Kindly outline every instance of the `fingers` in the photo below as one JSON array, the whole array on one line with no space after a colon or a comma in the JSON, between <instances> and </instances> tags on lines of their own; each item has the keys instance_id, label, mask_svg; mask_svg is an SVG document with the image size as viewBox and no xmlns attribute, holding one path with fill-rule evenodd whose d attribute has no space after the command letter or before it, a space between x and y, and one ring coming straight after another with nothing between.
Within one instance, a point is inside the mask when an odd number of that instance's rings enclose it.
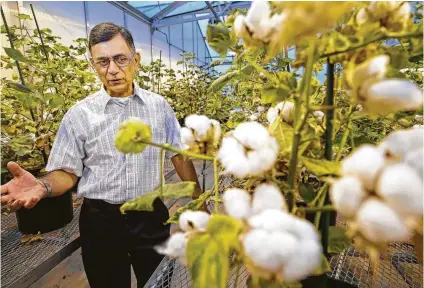
<instances>
[{"instance_id":1,"label":"fingers","mask_svg":"<svg viewBox=\"0 0 424 288\"><path fill-rule=\"evenodd\" d=\"M9 203L9 201L11 201L13 199L11 195L2 195L1 198L1 205L5 205Z\"/></svg>"},{"instance_id":2,"label":"fingers","mask_svg":"<svg viewBox=\"0 0 424 288\"><path fill-rule=\"evenodd\" d=\"M14 199L16 200L12 200L12 202L10 202L8 206L11 208L9 209L16 210L17 210L22 207L23 203L24 203L23 200L18 200Z\"/></svg>"},{"instance_id":3,"label":"fingers","mask_svg":"<svg viewBox=\"0 0 424 288\"><path fill-rule=\"evenodd\" d=\"M12 162L8 162L7 167L10 172L16 177L18 177L22 176L25 172L26 171L17 164L18 163Z\"/></svg>"},{"instance_id":4,"label":"fingers","mask_svg":"<svg viewBox=\"0 0 424 288\"><path fill-rule=\"evenodd\" d=\"M23 206L28 209L30 209L34 207L40 200L40 198L36 196L34 196L26 200Z\"/></svg>"},{"instance_id":5,"label":"fingers","mask_svg":"<svg viewBox=\"0 0 424 288\"><path fill-rule=\"evenodd\" d=\"M1 194L3 194L8 193L8 189L7 184L3 184L5 185L1 185Z\"/></svg>"}]
</instances>

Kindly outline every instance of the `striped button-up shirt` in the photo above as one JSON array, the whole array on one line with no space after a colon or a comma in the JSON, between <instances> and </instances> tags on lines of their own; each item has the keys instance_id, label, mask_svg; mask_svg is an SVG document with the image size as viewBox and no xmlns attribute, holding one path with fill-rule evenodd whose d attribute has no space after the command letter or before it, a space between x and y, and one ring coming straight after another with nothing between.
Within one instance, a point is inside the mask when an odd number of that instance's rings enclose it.
<instances>
[{"instance_id":1,"label":"striped button-up shirt","mask_svg":"<svg viewBox=\"0 0 424 288\"><path fill-rule=\"evenodd\" d=\"M140 118L151 127L152 135L152 141L158 143L168 143L177 148L181 148L180 127L173 110L163 97L151 92L143 90L134 83L135 95L123 98L111 97L103 88L99 91L74 105L64 116L54 142L46 169L49 172L61 169L72 173L81 178L78 187L78 194L91 199L99 199L112 203L122 203L142 194L152 191L157 188L160 182L160 148L149 146L140 154L124 154L118 151L114 145L115 136L120 123L133 116ZM167 152L168 159L176 154Z\"/></svg>"}]
</instances>

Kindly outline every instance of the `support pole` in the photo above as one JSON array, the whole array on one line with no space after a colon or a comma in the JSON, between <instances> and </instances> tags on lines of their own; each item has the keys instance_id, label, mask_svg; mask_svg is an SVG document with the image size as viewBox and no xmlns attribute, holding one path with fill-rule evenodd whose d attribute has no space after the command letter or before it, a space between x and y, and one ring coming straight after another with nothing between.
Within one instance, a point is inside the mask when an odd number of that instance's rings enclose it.
<instances>
[{"instance_id":1,"label":"support pole","mask_svg":"<svg viewBox=\"0 0 424 288\"><path fill-rule=\"evenodd\" d=\"M325 143L325 157L328 161L332 161L332 156L333 152L332 149L332 145L334 110L329 108L326 113L326 120ZM328 213L323 213L321 219L322 245L324 250L324 254L328 257L328 232L329 226L335 224L335 212L330 212ZM326 98L325 105L332 106L334 105L334 64L330 63L329 58L327 61L327 93ZM329 205L330 203L329 193L326 193L326 197L323 205Z\"/></svg>"}]
</instances>

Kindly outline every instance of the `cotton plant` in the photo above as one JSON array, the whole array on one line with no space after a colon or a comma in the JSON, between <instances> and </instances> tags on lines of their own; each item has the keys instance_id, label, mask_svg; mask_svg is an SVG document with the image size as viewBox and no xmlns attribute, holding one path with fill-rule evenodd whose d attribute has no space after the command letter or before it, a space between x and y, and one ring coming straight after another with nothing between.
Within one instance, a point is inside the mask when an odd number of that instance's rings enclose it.
<instances>
[{"instance_id":1,"label":"cotton plant","mask_svg":"<svg viewBox=\"0 0 424 288\"><path fill-rule=\"evenodd\" d=\"M269 123L273 123L280 115L284 121L290 124L293 122L294 103L289 101L279 102L275 107L270 107L267 113L267 119Z\"/></svg>"},{"instance_id":2,"label":"cotton plant","mask_svg":"<svg viewBox=\"0 0 424 288\"><path fill-rule=\"evenodd\" d=\"M377 146L368 144L360 147L342 161L341 169L342 177L332 183L330 191L332 202L339 213L349 219L349 233L357 238L356 243L370 249L381 246L393 241L407 241L415 231L421 232L423 209L423 129L407 129L393 132Z\"/></svg>"},{"instance_id":3,"label":"cotton plant","mask_svg":"<svg viewBox=\"0 0 424 288\"><path fill-rule=\"evenodd\" d=\"M410 3L406 2L396 1L375 1L371 2L368 6L358 11L355 18L356 22L359 26L366 24L377 23L381 24L386 29L390 31L397 32L404 30L412 21L412 13Z\"/></svg>"},{"instance_id":4,"label":"cotton plant","mask_svg":"<svg viewBox=\"0 0 424 288\"><path fill-rule=\"evenodd\" d=\"M185 149L195 153L199 153L209 155L213 155L215 152L221 136L221 128L218 120L210 119L206 116L193 114L185 118L185 126L180 129L181 139Z\"/></svg>"},{"instance_id":5,"label":"cotton plant","mask_svg":"<svg viewBox=\"0 0 424 288\"><path fill-rule=\"evenodd\" d=\"M385 114L400 111L413 111L419 108L423 103L423 91L417 85L410 81L405 79L386 79L385 76L388 70L390 59L389 55L379 55L368 60L358 66L352 65L353 67L346 72L347 80L351 87L352 96L355 101L362 106L364 111L373 114Z\"/></svg>"}]
</instances>

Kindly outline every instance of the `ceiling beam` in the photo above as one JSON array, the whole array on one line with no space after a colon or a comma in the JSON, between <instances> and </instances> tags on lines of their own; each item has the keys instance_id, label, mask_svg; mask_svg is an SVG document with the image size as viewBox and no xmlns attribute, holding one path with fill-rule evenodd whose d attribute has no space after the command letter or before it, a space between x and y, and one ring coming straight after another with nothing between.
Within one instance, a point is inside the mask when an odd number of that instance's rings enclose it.
<instances>
[{"instance_id":1,"label":"ceiling beam","mask_svg":"<svg viewBox=\"0 0 424 288\"><path fill-rule=\"evenodd\" d=\"M206 8L198 10L189 12L171 16L165 17L155 23L152 23L152 27L156 28L171 25L190 22L206 19L214 18L214 16L209 8ZM227 4L221 4L224 8L222 13L217 16L223 16L229 13L231 9L238 8L250 8L250 1L239 1L237 2L232 2L230 6ZM209 14L206 16L195 17L196 13L197 14ZM183 17L183 16L194 15L190 18Z\"/></svg>"},{"instance_id":2,"label":"ceiling beam","mask_svg":"<svg viewBox=\"0 0 424 288\"><path fill-rule=\"evenodd\" d=\"M147 24L151 24L150 19L143 14L132 6L123 1L106 1L109 3L119 8L130 15L138 19Z\"/></svg>"},{"instance_id":3,"label":"ceiling beam","mask_svg":"<svg viewBox=\"0 0 424 288\"><path fill-rule=\"evenodd\" d=\"M214 16L218 22L222 22L217 13L212 6L209 1L205 1L206 4L211 11ZM217 5L220 6L222 5Z\"/></svg>"},{"instance_id":4,"label":"ceiling beam","mask_svg":"<svg viewBox=\"0 0 424 288\"><path fill-rule=\"evenodd\" d=\"M187 3L185 2L179 1L175 1L167 7L155 15L151 18L152 23L155 23L159 21L168 14L173 11L177 8Z\"/></svg>"}]
</instances>

